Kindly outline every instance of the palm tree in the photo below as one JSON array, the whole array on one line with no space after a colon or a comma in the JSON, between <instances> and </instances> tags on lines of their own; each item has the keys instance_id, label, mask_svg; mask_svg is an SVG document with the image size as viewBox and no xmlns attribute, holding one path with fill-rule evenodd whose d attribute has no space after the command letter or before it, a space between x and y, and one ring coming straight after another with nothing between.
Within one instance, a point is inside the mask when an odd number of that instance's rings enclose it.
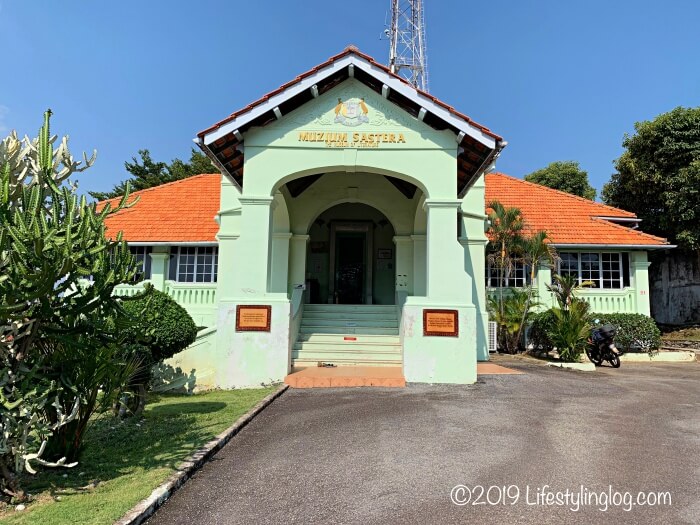
<instances>
[{"instance_id":1,"label":"palm tree","mask_svg":"<svg viewBox=\"0 0 700 525\"><path fill-rule=\"evenodd\" d=\"M513 262L511 256L512 251L519 242L524 226L523 218L520 209L513 207L507 208L498 201L493 201L488 204L489 236L491 241L498 251L490 256L490 259L496 263L499 273L499 313L503 317L503 295L504 271L509 272Z\"/></svg>"},{"instance_id":2,"label":"palm tree","mask_svg":"<svg viewBox=\"0 0 700 525\"><path fill-rule=\"evenodd\" d=\"M579 284L577 275L569 274L565 275L553 274L553 285L546 284L547 288L554 294L559 305L562 310L567 310L572 303L575 297L575 295L581 288L593 286L595 284L591 281L584 281Z\"/></svg>"},{"instance_id":3,"label":"palm tree","mask_svg":"<svg viewBox=\"0 0 700 525\"><path fill-rule=\"evenodd\" d=\"M522 314L522 321L519 328L516 341L520 342L527 315L532 306L532 300L534 293L534 285L535 279L539 270L539 266L545 264L553 265L555 263L557 256L555 248L548 242L548 237L546 231L537 231L531 236L522 241L522 261L525 267L529 269L529 285L527 291L527 299Z\"/></svg>"}]
</instances>

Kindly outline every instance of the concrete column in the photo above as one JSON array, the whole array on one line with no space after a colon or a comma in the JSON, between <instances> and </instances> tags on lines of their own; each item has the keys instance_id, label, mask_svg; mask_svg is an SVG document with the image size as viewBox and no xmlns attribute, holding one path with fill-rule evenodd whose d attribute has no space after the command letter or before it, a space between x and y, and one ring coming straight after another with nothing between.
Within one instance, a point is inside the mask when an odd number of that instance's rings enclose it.
<instances>
[{"instance_id":1,"label":"concrete column","mask_svg":"<svg viewBox=\"0 0 700 525\"><path fill-rule=\"evenodd\" d=\"M289 252L291 233L272 233L272 244L271 267L269 287L270 292L284 293L288 293L288 280L289 258Z\"/></svg>"},{"instance_id":2,"label":"concrete column","mask_svg":"<svg viewBox=\"0 0 700 525\"><path fill-rule=\"evenodd\" d=\"M396 236L392 238L395 245L396 260L395 269L395 299L397 310L400 314L407 297L413 294L413 266L414 262L413 255L413 241L410 236Z\"/></svg>"},{"instance_id":3,"label":"concrete column","mask_svg":"<svg viewBox=\"0 0 700 525\"><path fill-rule=\"evenodd\" d=\"M267 291L270 269L272 206L273 198L268 196L240 196L239 200L241 207L241 222L240 237L236 240L232 260L232 268L220 269L227 272L227 276L232 282L232 292L237 296L263 296Z\"/></svg>"},{"instance_id":4,"label":"concrete column","mask_svg":"<svg viewBox=\"0 0 700 525\"><path fill-rule=\"evenodd\" d=\"M554 306L554 299L551 292L548 290L547 285L551 285L552 279L552 270L550 266L543 264L541 264L538 269L535 286L536 288L540 305L539 309L543 311Z\"/></svg>"},{"instance_id":5,"label":"concrete column","mask_svg":"<svg viewBox=\"0 0 700 525\"><path fill-rule=\"evenodd\" d=\"M164 291L169 265L169 252L164 252L158 249L162 247L155 247L153 252L149 255L151 259L151 274L150 281L154 288L161 291ZM162 248L167 249L167 247L163 247Z\"/></svg>"},{"instance_id":6,"label":"concrete column","mask_svg":"<svg viewBox=\"0 0 700 525\"><path fill-rule=\"evenodd\" d=\"M396 248L396 266L395 270L396 278L396 292L400 291L412 295L414 291L413 281L414 257L413 241L411 236L396 236L392 238Z\"/></svg>"},{"instance_id":7,"label":"concrete column","mask_svg":"<svg viewBox=\"0 0 700 525\"><path fill-rule=\"evenodd\" d=\"M413 242L413 292L415 296L426 296L426 280L427 276L426 271L426 235L410 235Z\"/></svg>"},{"instance_id":8,"label":"concrete column","mask_svg":"<svg viewBox=\"0 0 700 525\"><path fill-rule=\"evenodd\" d=\"M650 316L650 305L649 286L648 269L650 265L646 251L636 251L630 253L631 276L633 277L633 284L636 294L636 313L640 313L645 315Z\"/></svg>"},{"instance_id":9,"label":"concrete column","mask_svg":"<svg viewBox=\"0 0 700 525\"><path fill-rule=\"evenodd\" d=\"M426 259L427 281L426 291L429 298L434 301L446 301L458 304L471 304L471 280L464 268L464 253L463 248L458 241L457 234L458 211L462 204L462 200L452 199L427 199L424 204L427 211L427 252Z\"/></svg>"},{"instance_id":10,"label":"concrete column","mask_svg":"<svg viewBox=\"0 0 700 525\"><path fill-rule=\"evenodd\" d=\"M305 235L293 234L290 239L289 267L288 272L289 277L288 290L290 293L292 288L300 284L305 284L306 278L306 270L307 246L310 235Z\"/></svg>"},{"instance_id":11,"label":"concrete column","mask_svg":"<svg viewBox=\"0 0 700 525\"><path fill-rule=\"evenodd\" d=\"M478 361L489 361L488 342L488 323L489 319L487 305L487 299L485 281L485 271L486 261L485 248L488 242L483 233L483 226L480 235L475 235L476 238L462 237L459 240L464 249L465 271L472 276L472 297L476 311L476 355Z\"/></svg>"}]
</instances>

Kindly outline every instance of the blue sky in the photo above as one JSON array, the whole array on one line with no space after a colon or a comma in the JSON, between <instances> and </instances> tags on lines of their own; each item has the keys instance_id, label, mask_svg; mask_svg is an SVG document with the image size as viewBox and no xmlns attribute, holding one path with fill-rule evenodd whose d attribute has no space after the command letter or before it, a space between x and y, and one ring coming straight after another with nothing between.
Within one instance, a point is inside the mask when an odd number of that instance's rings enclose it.
<instances>
[{"instance_id":1,"label":"blue sky","mask_svg":"<svg viewBox=\"0 0 700 525\"><path fill-rule=\"evenodd\" d=\"M195 133L352 44L384 63L388 60L388 40L381 39L390 0L326 1L227 1L123 0L116 2L0 0L0 46L4 56L0 86L0 133L12 129L35 136L45 107L54 109L53 132L70 135L74 155L97 148L97 163L79 178L81 190L106 190L127 176L122 163L147 147L157 160L188 157ZM555 160L577 160L589 173L593 185L599 188L609 179L625 133L633 131L634 122L650 119L677 106L700 106L700 2L693 0L540 1L506 0L491 2L425 0L428 52L431 93L504 136L509 143L498 162L498 170L520 177Z\"/></svg>"}]
</instances>

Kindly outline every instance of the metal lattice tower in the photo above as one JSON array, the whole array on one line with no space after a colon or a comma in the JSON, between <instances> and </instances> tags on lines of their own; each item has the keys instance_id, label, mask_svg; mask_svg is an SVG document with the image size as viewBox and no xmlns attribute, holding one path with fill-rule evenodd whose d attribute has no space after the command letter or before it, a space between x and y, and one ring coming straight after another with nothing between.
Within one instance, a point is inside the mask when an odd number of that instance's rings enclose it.
<instances>
[{"instance_id":1,"label":"metal lattice tower","mask_svg":"<svg viewBox=\"0 0 700 525\"><path fill-rule=\"evenodd\" d=\"M428 77L423 0L391 0L392 7L390 35L390 60L389 64L391 71L404 77L415 87L424 91L428 92Z\"/></svg>"}]
</instances>

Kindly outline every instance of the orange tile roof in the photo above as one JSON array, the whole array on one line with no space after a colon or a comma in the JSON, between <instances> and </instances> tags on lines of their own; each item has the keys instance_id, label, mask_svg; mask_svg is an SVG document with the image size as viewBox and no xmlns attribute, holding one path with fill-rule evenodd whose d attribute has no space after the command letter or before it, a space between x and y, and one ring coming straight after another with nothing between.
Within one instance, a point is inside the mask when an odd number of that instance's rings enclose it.
<instances>
[{"instance_id":1,"label":"orange tile roof","mask_svg":"<svg viewBox=\"0 0 700 525\"><path fill-rule=\"evenodd\" d=\"M122 230L125 240L135 242L215 242L219 227L214 218L220 207L220 188L221 174L203 174L132 193L129 200L131 203L132 197L139 196L139 201L132 207L121 211L106 220L107 233L112 234ZM115 206L120 199L112 199L99 203L98 210L108 202Z\"/></svg>"},{"instance_id":2,"label":"orange tile roof","mask_svg":"<svg viewBox=\"0 0 700 525\"><path fill-rule=\"evenodd\" d=\"M633 219L637 216L633 213L560 191L499 173L486 174L486 203L497 200L507 207L516 207L520 209L526 224L526 229L531 231L546 230L553 244L636 245L659 245L668 244L666 240L598 217L614 217L624 219Z\"/></svg>"},{"instance_id":3,"label":"orange tile roof","mask_svg":"<svg viewBox=\"0 0 700 525\"><path fill-rule=\"evenodd\" d=\"M486 203L497 200L509 207L518 207L522 212L528 230L546 230L553 244L578 244L648 246L657 246L667 244L666 240L605 220L598 217L636 218L635 214L499 173L486 174ZM132 193L141 198L137 204L107 219L108 234L122 231L126 240L133 242L216 242L218 226L214 219L220 208L220 174L204 174ZM118 198L100 203L100 207L109 202L115 205Z\"/></svg>"}]
</instances>

